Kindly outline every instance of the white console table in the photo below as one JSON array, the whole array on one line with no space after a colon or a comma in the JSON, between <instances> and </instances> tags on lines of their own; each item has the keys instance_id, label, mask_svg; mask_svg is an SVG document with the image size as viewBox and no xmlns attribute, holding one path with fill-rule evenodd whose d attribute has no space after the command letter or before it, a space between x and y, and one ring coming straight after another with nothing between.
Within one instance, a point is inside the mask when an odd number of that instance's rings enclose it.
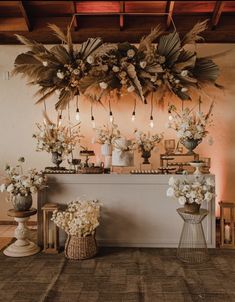
<instances>
[{"instance_id":1,"label":"white console table","mask_svg":"<svg viewBox=\"0 0 235 302\"><path fill-rule=\"evenodd\" d=\"M42 214L41 207L48 202L54 202L60 204L65 204L79 197L90 199L98 199L103 203L101 215L100 225L97 230L97 235L98 243L103 246L150 247L177 247L182 227L182 221L176 211L180 206L176 200L166 197L166 192L170 175L142 175L120 174L93 174L87 175L75 174L48 175L48 188L38 194L38 244L42 246ZM209 204L205 203L201 206L208 210L209 214L203 223L204 231L208 247L215 248L215 200ZM64 236L61 232L59 241L63 242ZM179 178L186 177L180 175L173 175ZM212 175L206 177L215 177Z\"/></svg>"}]
</instances>

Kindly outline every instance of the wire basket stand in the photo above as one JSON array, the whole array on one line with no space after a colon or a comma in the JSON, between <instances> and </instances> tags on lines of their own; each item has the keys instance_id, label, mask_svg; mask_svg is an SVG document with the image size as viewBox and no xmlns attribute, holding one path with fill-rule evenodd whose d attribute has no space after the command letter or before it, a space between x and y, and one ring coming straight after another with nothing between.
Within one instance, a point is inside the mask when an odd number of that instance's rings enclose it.
<instances>
[{"instance_id":1,"label":"wire basket stand","mask_svg":"<svg viewBox=\"0 0 235 302\"><path fill-rule=\"evenodd\" d=\"M177 211L184 221L183 229L182 230L179 245L177 251L177 256L181 261L192 264L202 263L208 260L209 256L207 246L203 229L202 224L203 219L207 216L209 212L205 209L200 209L199 213L193 214L185 213L183 208L179 208Z\"/></svg>"}]
</instances>

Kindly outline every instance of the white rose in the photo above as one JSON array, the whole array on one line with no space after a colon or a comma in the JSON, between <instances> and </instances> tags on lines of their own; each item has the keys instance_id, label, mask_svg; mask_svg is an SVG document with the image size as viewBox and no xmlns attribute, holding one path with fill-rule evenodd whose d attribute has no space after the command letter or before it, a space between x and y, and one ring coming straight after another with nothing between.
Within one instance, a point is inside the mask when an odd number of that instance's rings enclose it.
<instances>
[{"instance_id":1,"label":"white rose","mask_svg":"<svg viewBox=\"0 0 235 302\"><path fill-rule=\"evenodd\" d=\"M144 69L146 66L147 65L146 61L141 61L140 63L140 67Z\"/></svg>"},{"instance_id":2,"label":"white rose","mask_svg":"<svg viewBox=\"0 0 235 302\"><path fill-rule=\"evenodd\" d=\"M181 76L187 76L188 72L187 70L183 70L181 73Z\"/></svg>"},{"instance_id":3,"label":"white rose","mask_svg":"<svg viewBox=\"0 0 235 302\"><path fill-rule=\"evenodd\" d=\"M152 76L150 79L151 82L155 82L157 79L157 77L156 76Z\"/></svg>"},{"instance_id":4,"label":"white rose","mask_svg":"<svg viewBox=\"0 0 235 302\"><path fill-rule=\"evenodd\" d=\"M213 179L209 177L207 178L206 179L206 183L209 187L210 186L214 187L215 185L215 183Z\"/></svg>"},{"instance_id":5,"label":"white rose","mask_svg":"<svg viewBox=\"0 0 235 302\"><path fill-rule=\"evenodd\" d=\"M132 85L128 87L127 90L129 92L133 92L135 89L136 88Z\"/></svg>"},{"instance_id":6,"label":"white rose","mask_svg":"<svg viewBox=\"0 0 235 302\"><path fill-rule=\"evenodd\" d=\"M174 177L170 177L168 184L171 186L173 186L175 184L175 180Z\"/></svg>"},{"instance_id":7,"label":"white rose","mask_svg":"<svg viewBox=\"0 0 235 302\"><path fill-rule=\"evenodd\" d=\"M47 67L48 66L48 62L47 61L43 61L42 63L44 67Z\"/></svg>"},{"instance_id":8,"label":"white rose","mask_svg":"<svg viewBox=\"0 0 235 302\"><path fill-rule=\"evenodd\" d=\"M182 87L181 90L181 92L187 92L188 90L188 88L184 87Z\"/></svg>"},{"instance_id":9,"label":"white rose","mask_svg":"<svg viewBox=\"0 0 235 302\"><path fill-rule=\"evenodd\" d=\"M59 79L63 79L65 75L64 74L64 73L59 70L58 69L57 76Z\"/></svg>"},{"instance_id":10,"label":"white rose","mask_svg":"<svg viewBox=\"0 0 235 302\"><path fill-rule=\"evenodd\" d=\"M184 205L186 202L186 198L184 196L180 196L178 199L178 202L182 205Z\"/></svg>"},{"instance_id":11,"label":"white rose","mask_svg":"<svg viewBox=\"0 0 235 302\"><path fill-rule=\"evenodd\" d=\"M79 69L74 69L73 72L76 76L77 75L80 73Z\"/></svg>"},{"instance_id":12,"label":"white rose","mask_svg":"<svg viewBox=\"0 0 235 302\"><path fill-rule=\"evenodd\" d=\"M205 200L208 202L212 200L213 194L209 192L206 192L205 195Z\"/></svg>"},{"instance_id":13,"label":"white rose","mask_svg":"<svg viewBox=\"0 0 235 302\"><path fill-rule=\"evenodd\" d=\"M175 79L175 83L177 84L181 81L179 79Z\"/></svg>"},{"instance_id":14,"label":"white rose","mask_svg":"<svg viewBox=\"0 0 235 302\"><path fill-rule=\"evenodd\" d=\"M10 184L7 188L7 192L11 192L14 191L14 187L13 184Z\"/></svg>"},{"instance_id":15,"label":"white rose","mask_svg":"<svg viewBox=\"0 0 235 302\"><path fill-rule=\"evenodd\" d=\"M3 183L0 187L0 191L3 192L6 190L6 185L4 184Z\"/></svg>"},{"instance_id":16,"label":"white rose","mask_svg":"<svg viewBox=\"0 0 235 302\"><path fill-rule=\"evenodd\" d=\"M119 67L117 66L113 66L112 70L114 71L112 72L118 72L119 71Z\"/></svg>"},{"instance_id":17,"label":"white rose","mask_svg":"<svg viewBox=\"0 0 235 302\"><path fill-rule=\"evenodd\" d=\"M94 62L94 57L90 55L87 57L87 61L89 64L93 64Z\"/></svg>"},{"instance_id":18,"label":"white rose","mask_svg":"<svg viewBox=\"0 0 235 302\"><path fill-rule=\"evenodd\" d=\"M129 49L127 52L127 56L130 58L133 58L135 54L135 51L133 49Z\"/></svg>"},{"instance_id":19,"label":"white rose","mask_svg":"<svg viewBox=\"0 0 235 302\"><path fill-rule=\"evenodd\" d=\"M167 189L167 194L166 192L167 197L174 197L174 189L171 187Z\"/></svg>"},{"instance_id":20,"label":"white rose","mask_svg":"<svg viewBox=\"0 0 235 302\"><path fill-rule=\"evenodd\" d=\"M104 82L100 82L99 85L102 89L106 89L108 86L108 84Z\"/></svg>"}]
</instances>

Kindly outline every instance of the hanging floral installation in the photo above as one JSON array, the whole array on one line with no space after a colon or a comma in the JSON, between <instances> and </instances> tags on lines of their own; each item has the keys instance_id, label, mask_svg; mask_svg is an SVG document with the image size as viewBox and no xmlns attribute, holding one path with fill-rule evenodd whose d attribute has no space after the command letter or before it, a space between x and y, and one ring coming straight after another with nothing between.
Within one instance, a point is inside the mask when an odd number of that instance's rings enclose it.
<instances>
[{"instance_id":1,"label":"hanging floral installation","mask_svg":"<svg viewBox=\"0 0 235 302\"><path fill-rule=\"evenodd\" d=\"M196 24L182 39L177 31L164 35L159 25L147 36L142 38L138 47L127 42L117 44L103 43L102 38L90 38L85 42L78 46L73 45L70 30L65 34L55 25L49 26L62 43L49 49L41 44L18 35L17 38L31 50L18 55L15 62L14 74L21 74L29 79L29 84L36 85L40 87L36 94L39 98L37 103L42 102L56 92L59 99L56 105L56 109L65 109L68 103L77 95L82 94L93 102L99 102L111 92L118 95L129 92L137 96L144 102L149 93L168 90L182 100L190 100L190 87L194 86L197 89L201 89L201 84L206 82L215 85L219 74L219 67L208 57L198 57L196 51L189 51L186 46L193 44L202 39L200 35L206 28L207 20Z\"/></svg>"}]
</instances>

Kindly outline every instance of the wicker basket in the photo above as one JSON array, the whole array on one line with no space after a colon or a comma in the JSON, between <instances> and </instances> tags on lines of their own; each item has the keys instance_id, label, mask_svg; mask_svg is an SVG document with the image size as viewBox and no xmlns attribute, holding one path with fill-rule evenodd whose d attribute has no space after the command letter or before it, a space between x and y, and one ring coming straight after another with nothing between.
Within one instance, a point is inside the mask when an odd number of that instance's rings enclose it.
<instances>
[{"instance_id":1,"label":"wicker basket","mask_svg":"<svg viewBox=\"0 0 235 302\"><path fill-rule=\"evenodd\" d=\"M93 257L97 252L98 251L96 242L95 235L91 235L84 237L73 236L69 235L67 238L65 245L65 257L69 259L78 260L87 259Z\"/></svg>"}]
</instances>

